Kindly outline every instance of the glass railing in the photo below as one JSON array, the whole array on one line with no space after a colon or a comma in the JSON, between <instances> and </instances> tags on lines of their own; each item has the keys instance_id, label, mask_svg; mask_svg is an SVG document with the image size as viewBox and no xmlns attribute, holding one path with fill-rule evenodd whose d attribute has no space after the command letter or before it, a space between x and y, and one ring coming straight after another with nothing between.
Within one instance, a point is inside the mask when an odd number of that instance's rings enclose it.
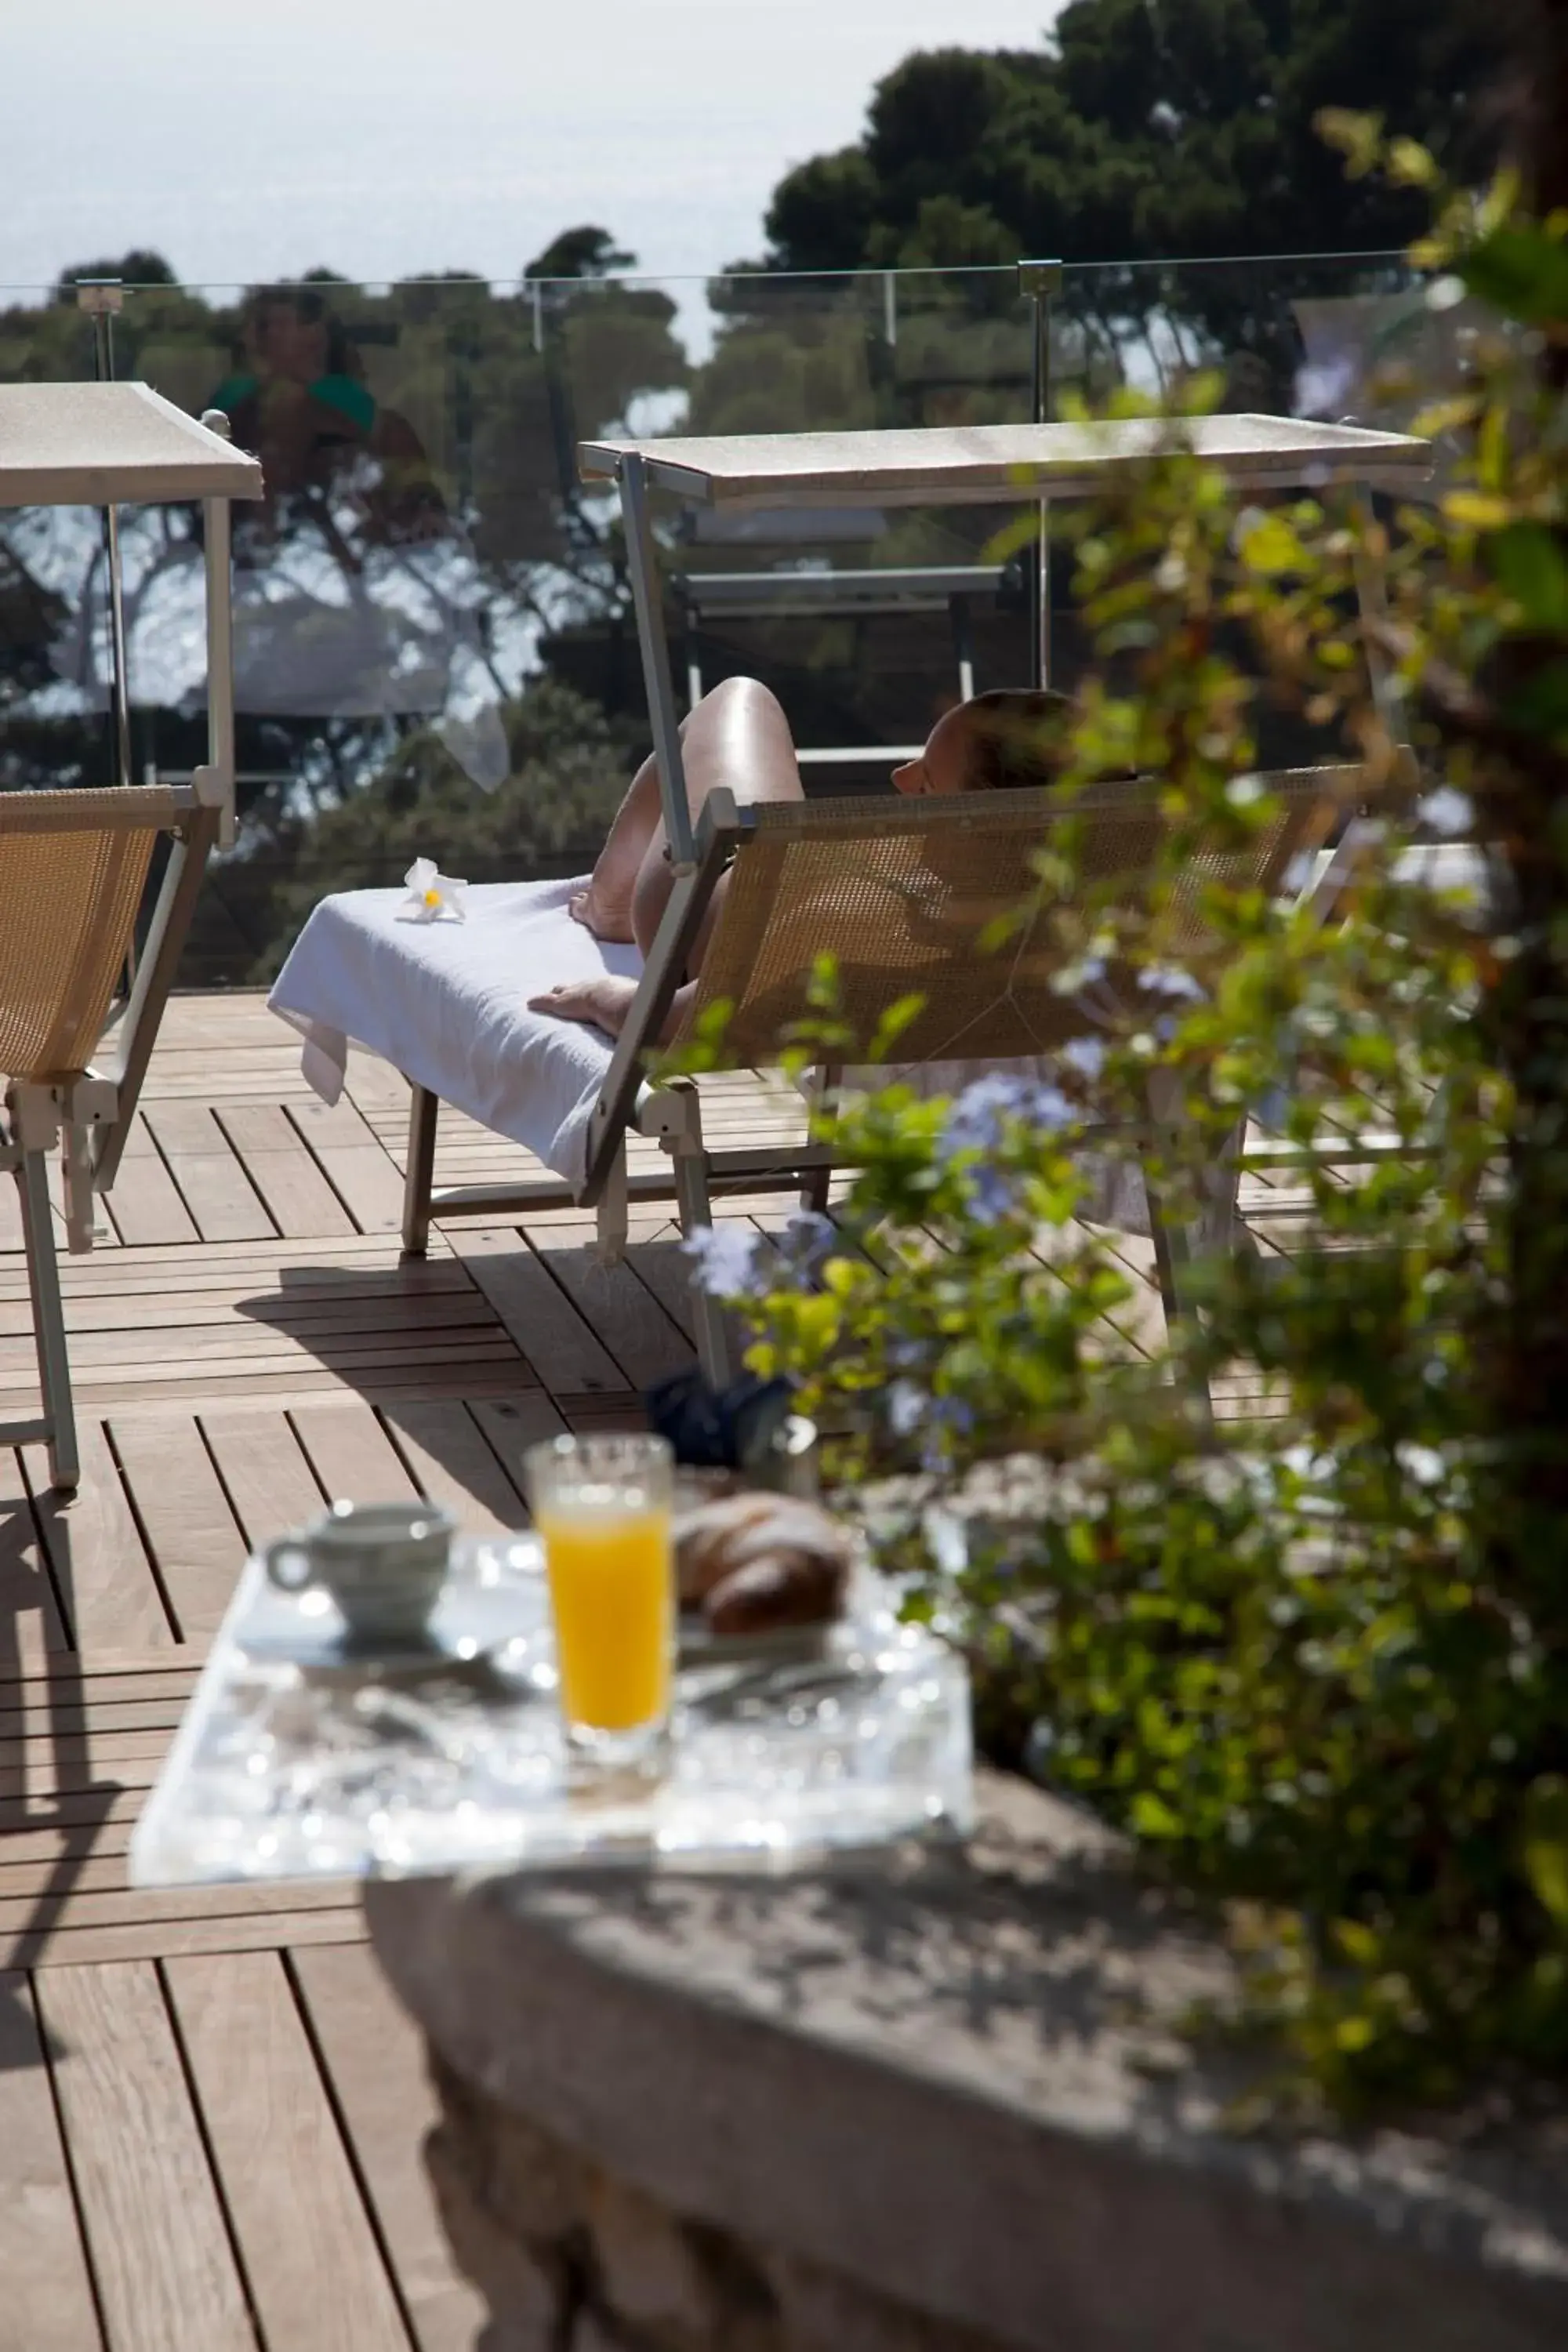
<instances>
[{"instance_id":1,"label":"glass railing","mask_svg":"<svg viewBox=\"0 0 1568 2352\"><path fill-rule=\"evenodd\" d=\"M421 851L476 880L584 870L647 740L646 712L615 499L576 482L577 441L618 433L742 432L1021 420L1031 415L1034 316L1014 270L490 284L460 277L374 289L331 280L269 289L124 288L112 324L112 372L145 381L193 414L218 404L267 470L266 504L236 519L236 645L240 842L214 872L184 977L191 985L254 982L270 974L312 901L328 888L395 881ZM773 685L792 716L809 790L886 789L889 749L914 742L962 691L1027 680L1031 630L1023 566L991 560L998 510L886 510L865 509L661 520L667 613L678 681L686 696L742 670ZM1157 390L1200 368L1218 371L1228 407L1372 416L1373 378L1392 350L1434 386L1453 368L1453 314L1433 320L1396 257L1375 256L1067 270L1051 307L1051 387L1098 397L1121 382ZM39 510L0 515L0 787L107 778L113 760L104 539L98 515ZM195 515L148 509L121 516L133 771L179 775L203 757L202 581ZM106 363L106 337L74 299L0 290L0 381L88 378ZM1075 667L1068 567L1054 567L1052 629L1063 683Z\"/></svg>"}]
</instances>

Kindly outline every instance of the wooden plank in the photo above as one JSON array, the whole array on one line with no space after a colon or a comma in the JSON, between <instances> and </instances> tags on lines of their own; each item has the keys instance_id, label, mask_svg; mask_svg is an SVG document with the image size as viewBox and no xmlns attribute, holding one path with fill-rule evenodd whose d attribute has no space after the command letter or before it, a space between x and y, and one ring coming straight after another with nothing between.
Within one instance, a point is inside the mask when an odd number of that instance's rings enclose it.
<instances>
[{"instance_id":1,"label":"wooden plank","mask_svg":"<svg viewBox=\"0 0 1568 2352\"><path fill-rule=\"evenodd\" d=\"M43 1825L7 1838L0 1853L0 1879L8 1894L67 1882L77 1884L81 1874L90 1871L98 1874L93 1883L124 1885L128 1852L135 1822L129 1809L123 1819L65 1826Z\"/></svg>"},{"instance_id":2,"label":"wooden plank","mask_svg":"<svg viewBox=\"0 0 1568 2352\"><path fill-rule=\"evenodd\" d=\"M262 1244L241 1244L198 1252L187 1247L174 1258L153 1249L93 1255L89 1259L63 1259L60 1265L62 1295L68 1300L129 1295L166 1295L184 1287L233 1293L237 1297L338 1293L412 1297L471 1287L468 1278L436 1234L430 1259L401 1261L390 1255L388 1243L379 1236L353 1236L359 1246L351 1253L342 1239L314 1241L303 1254L298 1240L279 1243L277 1253L263 1254ZM20 1260L0 1262L0 1299L17 1304L27 1299L26 1270Z\"/></svg>"},{"instance_id":3,"label":"wooden plank","mask_svg":"<svg viewBox=\"0 0 1568 2352\"><path fill-rule=\"evenodd\" d=\"M131 1831L142 1805L140 1792L117 1790L111 1792L93 1791L58 1801L44 1822L17 1803L0 1806L0 1827L5 1830L4 1851L7 1865L49 1862L89 1853L116 1853L127 1851Z\"/></svg>"},{"instance_id":4,"label":"wooden plank","mask_svg":"<svg viewBox=\"0 0 1568 2352\"><path fill-rule=\"evenodd\" d=\"M8 1706L31 1702L39 1693L79 1695L89 1689L114 1696L158 1696L170 1689L192 1686L197 1671L195 1664L180 1661L166 1651L153 1651L142 1655L123 1651L110 1654L108 1659L76 1654L47 1659L36 1666L0 1660L0 1705Z\"/></svg>"},{"instance_id":5,"label":"wooden plank","mask_svg":"<svg viewBox=\"0 0 1568 2352\"><path fill-rule=\"evenodd\" d=\"M89 1827L110 1820L133 1818L141 1809L145 1790L127 1788L118 1781L112 1784L67 1790L50 1794L47 1799L36 1793L24 1798L0 1796L0 1831L5 1834L5 1849L8 1858L18 1852L22 1838L41 1832Z\"/></svg>"},{"instance_id":6,"label":"wooden plank","mask_svg":"<svg viewBox=\"0 0 1568 2352\"><path fill-rule=\"evenodd\" d=\"M279 1231L286 1237L329 1237L353 1232L350 1217L279 1105L223 1105L218 1118Z\"/></svg>"},{"instance_id":7,"label":"wooden plank","mask_svg":"<svg viewBox=\"0 0 1568 2352\"><path fill-rule=\"evenodd\" d=\"M138 1113L110 1193L107 1196L115 1225L124 1244L132 1245L196 1241L197 1230L168 1171Z\"/></svg>"},{"instance_id":8,"label":"wooden plank","mask_svg":"<svg viewBox=\"0 0 1568 2352\"><path fill-rule=\"evenodd\" d=\"M194 1418L172 1413L160 1420L140 1419L110 1424L129 1488L155 1558L160 1577L182 1642L209 1642L222 1622L246 1557L247 1547Z\"/></svg>"},{"instance_id":9,"label":"wooden plank","mask_svg":"<svg viewBox=\"0 0 1568 2352\"><path fill-rule=\"evenodd\" d=\"M170 1164L176 1183L202 1239L210 1243L273 1237L277 1229L206 1104L180 1102L149 1106L144 1118Z\"/></svg>"},{"instance_id":10,"label":"wooden plank","mask_svg":"<svg viewBox=\"0 0 1568 2352\"><path fill-rule=\"evenodd\" d=\"M657 1299L671 1321L695 1349L695 1330L691 1288L692 1265L677 1238L634 1244L628 1250L627 1262L637 1278Z\"/></svg>"},{"instance_id":11,"label":"wooden plank","mask_svg":"<svg viewBox=\"0 0 1568 2352\"><path fill-rule=\"evenodd\" d=\"M401 1174L353 1103L345 1097L331 1108L317 1100L290 1107L292 1121L360 1229L366 1233L401 1233L404 1187Z\"/></svg>"},{"instance_id":12,"label":"wooden plank","mask_svg":"<svg viewBox=\"0 0 1568 2352\"><path fill-rule=\"evenodd\" d=\"M44 1970L36 1981L42 2024L56 2049L55 2081L71 2155L87 2242L113 2352L256 2352L254 2333L156 1972L144 1962Z\"/></svg>"},{"instance_id":13,"label":"wooden plank","mask_svg":"<svg viewBox=\"0 0 1568 2352\"><path fill-rule=\"evenodd\" d=\"M186 1678L166 1696L127 1698L103 1698L95 1692L85 1696L80 1685L61 1685L56 1691L26 1686L29 1694L20 1706L7 1703L16 1694L0 1692L0 1740L41 1736L45 1733L72 1734L91 1728L101 1731L172 1729L178 1722L194 1686L194 1679Z\"/></svg>"},{"instance_id":14,"label":"wooden plank","mask_svg":"<svg viewBox=\"0 0 1568 2352\"><path fill-rule=\"evenodd\" d=\"M155 1781L163 1755L103 1759L97 1771L70 1756L58 1762L47 1749L40 1749L24 1758L16 1754L0 1760L0 1827L13 1819L36 1822L41 1811L55 1819L75 1801L88 1800L100 1804L106 1794L151 1790Z\"/></svg>"},{"instance_id":15,"label":"wooden plank","mask_svg":"<svg viewBox=\"0 0 1568 2352\"><path fill-rule=\"evenodd\" d=\"M265 1411L253 1408L233 1415L204 1417L203 1427L247 1541L253 1549L280 1532L307 1524L321 1514L326 1501L291 1423L281 1409Z\"/></svg>"},{"instance_id":16,"label":"wooden plank","mask_svg":"<svg viewBox=\"0 0 1568 2352\"><path fill-rule=\"evenodd\" d=\"M401 1140L406 1129L412 1089L401 1073L377 1056L357 1051L351 1055L346 1090L349 1097L366 1117L380 1117L394 1125Z\"/></svg>"},{"instance_id":17,"label":"wooden plank","mask_svg":"<svg viewBox=\"0 0 1568 2352\"><path fill-rule=\"evenodd\" d=\"M97 2352L102 2342L36 2010L25 1975L0 1977L0 2281L4 2281L4 2333L24 2352Z\"/></svg>"},{"instance_id":18,"label":"wooden plank","mask_svg":"<svg viewBox=\"0 0 1568 2352\"><path fill-rule=\"evenodd\" d=\"M108 1335L145 1334L150 1360L156 1354L156 1334L224 1328L242 1339L258 1328L304 1337L311 1333L418 1332L433 1328L496 1328L493 1308L462 1280L441 1285L436 1293L407 1295L384 1283L346 1284L337 1290L285 1287L258 1297L255 1285L204 1286L182 1293L164 1282L140 1289L126 1287L73 1297L68 1319L75 1356L92 1352L92 1342ZM9 1367L32 1360L31 1331L21 1303L0 1301L0 1339Z\"/></svg>"},{"instance_id":19,"label":"wooden plank","mask_svg":"<svg viewBox=\"0 0 1568 2352\"><path fill-rule=\"evenodd\" d=\"M281 1351L351 1359L356 1350L374 1360L399 1351L416 1355L444 1345L511 1353L513 1345L484 1305L460 1298L450 1324L437 1307L423 1315L372 1316L360 1329L351 1308L346 1318L312 1318L297 1326L273 1324L267 1314L233 1314L213 1324L79 1332L72 1346L73 1372L85 1381L93 1372L146 1364L163 1367ZM21 1342L0 1339L0 1387L19 1387L26 1375L18 1360Z\"/></svg>"},{"instance_id":20,"label":"wooden plank","mask_svg":"<svg viewBox=\"0 0 1568 2352\"><path fill-rule=\"evenodd\" d=\"M292 1948L303 1945L358 1943L366 1937L363 1911L358 1903L342 1907L288 1914L266 1913L256 1916L230 1916L79 1928L52 1937L33 1962L40 1979L59 1970L132 1961L163 1960L185 1954Z\"/></svg>"},{"instance_id":21,"label":"wooden plank","mask_svg":"<svg viewBox=\"0 0 1568 2352\"><path fill-rule=\"evenodd\" d=\"M602 1339L633 1385L639 1391L672 1374L690 1367L693 1348L625 1262L607 1265L600 1262L593 1247L542 1235L535 1244L542 1260L592 1330Z\"/></svg>"},{"instance_id":22,"label":"wooden plank","mask_svg":"<svg viewBox=\"0 0 1568 2352\"><path fill-rule=\"evenodd\" d=\"M104 1281L140 1281L162 1270L180 1279L212 1264L245 1276L301 1268L302 1260L297 1239L281 1236L270 1242L261 1239L228 1245L216 1257L193 1252L188 1244L166 1247L153 1244L130 1255L110 1253L107 1257L63 1257L60 1268L62 1286L96 1287ZM430 1258L405 1262L384 1236L346 1234L313 1236L307 1266L333 1273L358 1270L368 1263L395 1277L417 1281L432 1263L449 1256L440 1234L432 1235ZM0 1268L7 1297L26 1295L26 1264L17 1256Z\"/></svg>"},{"instance_id":23,"label":"wooden plank","mask_svg":"<svg viewBox=\"0 0 1568 2352\"><path fill-rule=\"evenodd\" d=\"M529 1448L568 1433L568 1423L555 1402L542 1391L512 1398L498 1399L468 1398L468 1408L498 1456L525 1504L521 1526L528 1524L523 1462Z\"/></svg>"},{"instance_id":24,"label":"wooden plank","mask_svg":"<svg viewBox=\"0 0 1568 2352\"><path fill-rule=\"evenodd\" d=\"M266 2341L292 2352L406 2352L408 2337L281 1959L258 1953L170 1961L166 1975L219 2177Z\"/></svg>"},{"instance_id":25,"label":"wooden plank","mask_svg":"<svg viewBox=\"0 0 1568 2352\"><path fill-rule=\"evenodd\" d=\"M77 1649L143 1652L174 1647L175 1637L101 1424L79 1415L82 1481L74 1496L65 1496L49 1488L47 1461L41 1449L24 1449L24 1464L70 1639Z\"/></svg>"},{"instance_id":26,"label":"wooden plank","mask_svg":"<svg viewBox=\"0 0 1568 2352\"><path fill-rule=\"evenodd\" d=\"M106 1771L134 1762L159 1759L167 1748L170 1735L167 1727L127 1726L102 1727L89 1721L87 1731L76 1731L46 1724L0 1753L0 1774L32 1761L46 1761L60 1771L72 1770L74 1785L82 1785L100 1778Z\"/></svg>"},{"instance_id":27,"label":"wooden plank","mask_svg":"<svg viewBox=\"0 0 1568 2352\"><path fill-rule=\"evenodd\" d=\"M295 1979L380 2229L392 2258L419 2352L470 2352L487 2313L482 2298L456 2273L419 2153L420 2145L438 2109L425 2070L422 2037L390 1991L368 1946L320 1947L291 1954L288 1964Z\"/></svg>"},{"instance_id":28,"label":"wooden plank","mask_svg":"<svg viewBox=\"0 0 1568 2352\"><path fill-rule=\"evenodd\" d=\"M328 1496L362 1502L417 1499L419 1489L398 1453L368 1404L350 1408L324 1410L306 1405L291 1416L301 1444Z\"/></svg>"},{"instance_id":29,"label":"wooden plank","mask_svg":"<svg viewBox=\"0 0 1568 2352\"><path fill-rule=\"evenodd\" d=\"M510 1228L453 1228L452 1245L531 1366L551 1392L625 1392L630 1385L626 1377L548 1273L544 1265Z\"/></svg>"},{"instance_id":30,"label":"wooden plank","mask_svg":"<svg viewBox=\"0 0 1568 2352\"><path fill-rule=\"evenodd\" d=\"M74 1382L81 1398L102 1411L104 1390L122 1386L134 1394L140 1382L156 1380L195 1385L205 1380L242 1380L251 1373L292 1372L363 1387L395 1372L406 1376L422 1369L508 1369L516 1386L536 1385L538 1376L519 1354L510 1336L498 1328L386 1335L369 1333L297 1338L288 1333L250 1333L242 1328L229 1334L190 1334L189 1343L143 1350L134 1345L105 1354L88 1347L78 1350ZM0 1367L0 1408L26 1401L27 1390Z\"/></svg>"},{"instance_id":31,"label":"wooden plank","mask_svg":"<svg viewBox=\"0 0 1568 2352\"><path fill-rule=\"evenodd\" d=\"M48 1656L69 1647L51 1582L47 1562L17 1453L11 1447L0 1446L0 1656L11 1663L41 1666Z\"/></svg>"},{"instance_id":32,"label":"wooden plank","mask_svg":"<svg viewBox=\"0 0 1568 2352\"><path fill-rule=\"evenodd\" d=\"M320 1911L340 1911L358 1901L357 1888L344 1880L324 1880L281 1887L268 1885L167 1889L132 1889L125 1884L123 1860L108 1858L102 1875L120 1870L120 1883L84 1886L66 1870L54 1891L0 1895L0 1948L26 1931L41 1939L77 1930L124 1926L271 1919L278 1927L277 1942L284 1941L292 1921Z\"/></svg>"},{"instance_id":33,"label":"wooden plank","mask_svg":"<svg viewBox=\"0 0 1568 2352\"><path fill-rule=\"evenodd\" d=\"M537 1387L536 1376L512 1350L477 1362L462 1351L445 1350L433 1359L392 1364L239 1360L161 1377L148 1371L106 1376L90 1385L93 1407L123 1415L127 1409L143 1412L170 1403L201 1407L204 1412L269 1400L331 1403L344 1395L344 1384L357 1398L386 1401L403 1396L479 1398L526 1393ZM10 1409L0 1391L0 1409Z\"/></svg>"},{"instance_id":34,"label":"wooden plank","mask_svg":"<svg viewBox=\"0 0 1568 2352\"><path fill-rule=\"evenodd\" d=\"M10 1252L21 1253L24 1245L24 1233L18 1186L13 1177L0 1178L0 1253Z\"/></svg>"},{"instance_id":35,"label":"wooden plank","mask_svg":"<svg viewBox=\"0 0 1568 2352\"><path fill-rule=\"evenodd\" d=\"M521 1527L526 1517L525 1504L474 1419L461 1402L418 1402L393 1403L383 1409L382 1419L421 1492L451 1510L465 1532L491 1535Z\"/></svg>"},{"instance_id":36,"label":"wooden plank","mask_svg":"<svg viewBox=\"0 0 1568 2352\"><path fill-rule=\"evenodd\" d=\"M556 1399L569 1429L575 1434L644 1431L647 1425L647 1411L641 1399L631 1393L609 1397L595 1394L574 1396L564 1392Z\"/></svg>"},{"instance_id":37,"label":"wooden plank","mask_svg":"<svg viewBox=\"0 0 1568 2352\"><path fill-rule=\"evenodd\" d=\"M61 1834L78 1839L76 1845L61 1844L54 1853L29 1862L12 1861L8 1843L0 1849L0 1898L50 1896L68 1892L74 1896L89 1893L124 1893L127 1889L129 1830L118 1852L100 1852L80 1841L88 1834L79 1831Z\"/></svg>"}]
</instances>

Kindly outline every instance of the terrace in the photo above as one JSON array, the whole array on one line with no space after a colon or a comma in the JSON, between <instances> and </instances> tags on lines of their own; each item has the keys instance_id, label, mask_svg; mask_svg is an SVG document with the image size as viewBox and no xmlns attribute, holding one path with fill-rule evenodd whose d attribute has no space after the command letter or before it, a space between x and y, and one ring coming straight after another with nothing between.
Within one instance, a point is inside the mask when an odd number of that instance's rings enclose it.
<instances>
[{"instance_id":1,"label":"terrace","mask_svg":"<svg viewBox=\"0 0 1568 2352\"><path fill-rule=\"evenodd\" d=\"M361 1056L331 1111L303 1086L294 1041L243 982L268 970L297 892L395 878L405 851L367 833L344 850L329 820L394 766L423 727L482 767L482 730L396 652L417 644L446 679L479 646L490 664L490 720L541 656L634 730L644 719L615 662L624 601L601 518L563 498L554 456L581 431L609 429L693 373L679 350L610 366L615 330L668 340L681 306L659 288L506 291L506 331L522 322L524 352L483 350L473 289L336 290L395 395L417 407L445 506L467 536L422 577L427 608L410 605L405 558L364 571L370 637L337 642L301 688L279 699L337 598L306 521L258 556L248 702L241 605L241 845L216 871L95 1254L63 1275L85 1467L74 1498L55 1498L33 1449L0 1450L0 2268L28 2352L460 2351L482 2314L452 2267L417 2155L431 2105L414 2030L379 1978L353 1884L147 1894L126 1884L126 1843L251 1545L335 1496L438 1498L476 1531L520 1523L521 1450L552 1432L636 1424L647 1386L693 1360L688 1276L668 1213L635 1208L625 1263L601 1265L588 1213L436 1230L427 1261L402 1263L398 1244L408 1091L395 1073ZM1028 609L979 558L984 534L877 515L818 519L815 540L741 550L771 580L797 562L878 572L874 594L745 593L734 544L667 551L693 673L754 667L804 690L820 722L811 778L874 787L881 748L920 730L931 671L982 684L1024 674L1032 658ZM699 393L721 415L725 366L745 391L791 341L848 370L846 425L1026 415L1034 321L978 272L934 284L786 289L721 340ZM95 540L42 541L26 518L0 547L0 582L52 652L0 709L0 750L19 782L100 755L111 677ZM132 548L122 766L188 763L190 719L171 670L184 556L177 537ZM1254 294L1207 278L1208 345L1183 350L1181 286L1120 274L1052 328L1086 383L1213 357L1226 308ZM127 292L120 366L201 404L222 336L194 296ZM26 1275L9 1188L0 1193L0 1415L29 1409L34 1374ZM801 1115L757 1076L713 1079L710 1132L785 1139ZM525 1156L452 1115L438 1142L437 1182L512 1180ZM1138 1282L1105 1345L1152 1353L1163 1335L1151 1247L1125 1236L1116 1245ZM0 320L0 374L72 373L60 335L85 320ZM1250 1179L1242 1208L1263 1250L1289 1253L1303 1203L1287 1184ZM1386 266L1306 271L1299 303L1396 299ZM532 870L574 870L602 816L595 802L579 834L528 842ZM794 1202L753 1195L714 1207L766 1231ZM263 663L263 608L287 581L292 620ZM417 682L395 707L365 683L395 673ZM732 584L704 596L680 583L707 571ZM724 631L756 622L762 648Z\"/></svg>"},{"instance_id":2,"label":"terrace","mask_svg":"<svg viewBox=\"0 0 1568 2352\"><path fill-rule=\"evenodd\" d=\"M33 1448L0 1454L0 1921L5 2056L0 2067L0 2258L18 2345L62 2352L212 2352L229 2346L453 2352L469 2345L479 2305L454 2277L417 2159L429 2105L411 2027L379 1979L353 1884L152 1894L127 1889L125 1843L252 1541L316 1510L324 1497L437 1496L475 1530L521 1522L520 1451L546 1433L636 1423L645 1385L692 1360L684 1266L667 1215L636 1211L625 1265L597 1265L589 1217L552 1212L517 1226L437 1231L426 1264L399 1264L405 1087L386 1067L357 1057L347 1097L330 1112L302 1086L293 1040L254 993L174 1000L99 1249L65 1268L85 1475L73 1500L53 1498ZM23 1408L34 1374L18 1232L0 1222L0 1413ZM442 1135L439 1181L510 1179L523 1156L452 1115ZM749 1136L792 1117L759 1078L724 1078L725 1117ZM1146 1287L1119 1346L1157 1336L1161 1312L1147 1251L1122 1244ZM1268 1247L1289 1246L1291 1200L1253 1186L1250 1220ZM752 1196L718 1213L768 1223L791 1204Z\"/></svg>"}]
</instances>

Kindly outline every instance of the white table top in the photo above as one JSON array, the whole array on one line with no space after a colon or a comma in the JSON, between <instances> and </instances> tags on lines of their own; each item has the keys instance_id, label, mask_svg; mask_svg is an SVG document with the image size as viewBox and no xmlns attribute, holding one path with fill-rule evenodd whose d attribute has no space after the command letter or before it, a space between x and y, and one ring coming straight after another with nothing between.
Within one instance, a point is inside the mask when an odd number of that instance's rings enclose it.
<instances>
[{"instance_id":1,"label":"white table top","mask_svg":"<svg viewBox=\"0 0 1568 2352\"><path fill-rule=\"evenodd\" d=\"M171 502L214 497L258 499L263 493L262 469L258 460L232 446L142 383L62 383L0 385L0 508L44 505L101 505Z\"/></svg>"},{"instance_id":2,"label":"white table top","mask_svg":"<svg viewBox=\"0 0 1568 2352\"><path fill-rule=\"evenodd\" d=\"M833 506L1017 502L1040 493L1055 499L1090 495L1103 487L1108 474L1147 458L1173 428L1168 419L1141 418L1076 423L586 442L578 446L579 470L585 482L614 479L620 457L635 452L645 457L650 485L708 505ZM1264 488L1326 478L1412 487L1430 472L1434 456L1428 442L1405 435L1268 415L1240 415L1186 419L1184 435L1197 456L1218 466L1238 485Z\"/></svg>"}]
</instances>

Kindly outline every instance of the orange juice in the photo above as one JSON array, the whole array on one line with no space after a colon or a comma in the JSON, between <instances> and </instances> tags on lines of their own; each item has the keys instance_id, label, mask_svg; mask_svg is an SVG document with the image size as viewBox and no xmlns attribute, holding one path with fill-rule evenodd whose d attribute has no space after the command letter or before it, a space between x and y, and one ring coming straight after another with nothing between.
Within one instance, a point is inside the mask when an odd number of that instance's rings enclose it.
<instances>
[{"instance_id":1,"label":"orange juice","mask_svg":"<svg viewBox=\"0 0 1568 2352\"><path fill-rule=\"evenodd\" d=\"M619 1512L613 1509L546 1512L539 1517L556 1633L563 1710L568 1724L609 1732L632 1730L663 1717L669 1705L674 1631L670 1513L666 1509L647 1507Z\"/></svg>"}]
</instances>

